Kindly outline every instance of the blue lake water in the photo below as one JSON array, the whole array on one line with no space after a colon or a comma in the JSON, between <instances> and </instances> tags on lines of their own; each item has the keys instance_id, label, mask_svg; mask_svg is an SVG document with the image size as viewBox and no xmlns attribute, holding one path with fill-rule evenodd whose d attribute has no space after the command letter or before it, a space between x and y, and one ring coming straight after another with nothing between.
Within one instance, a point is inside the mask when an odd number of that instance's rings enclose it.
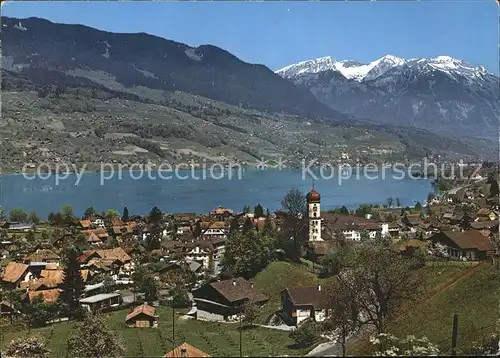
<instances>
[{"instance_id":1,"label":"blue lake water","mask_svg":"<svg viewBox=\"0 0 500 358\"><path fill-rule=\"evenodd\" d=\"M171 178L162 180L154 171L150 176L146 173L139 180L137 174L123 173L122 178L114 177L108 180L104 180L105 173L87 173L82 176L80 182L76 186L77 176L73 174L57 183L54 174L46 179L37 178L30 180L21 175L4 175L0 177L0 204L7 214L13 207L20 207L28 212L34 210L44 219L51 211L59 211L65 203L71 205L76 215L82 215L86 208L91 206L98 211L116 209L121 213L124 206L128 206L130 214L147 214L153 206L158 206L163 212L188 212L207 213L220 205L238 211L242 210L245 205L253 206L260 203L271 211L281 208L281 200L289 189L297 188L305 193L312 188L312 176L303 177L302 170L288 169L284 170L270 169L265 170L253 169L245 169L240 179L236 174L231 177L227 175L221 179L214 179L209 176L203 181L201 171L195 171L193 176L191 171L186 171L187 179ZM432 188L428 179L395 179L389 174L372 179L352 174L351 179L341 180L337 177L315 180L315 188L321 195L322 209L333 208L344 205L349 208L355 208L364 203L384 204L388 197L399 198L402 206L412 205L417 201L423 202Z\"/></svg>"}]
</instances>

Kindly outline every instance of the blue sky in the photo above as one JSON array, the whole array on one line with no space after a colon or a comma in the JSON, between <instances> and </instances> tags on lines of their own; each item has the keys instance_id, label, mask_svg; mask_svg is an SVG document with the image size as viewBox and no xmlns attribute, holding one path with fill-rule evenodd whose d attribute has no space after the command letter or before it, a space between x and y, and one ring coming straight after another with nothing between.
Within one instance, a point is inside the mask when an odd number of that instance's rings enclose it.
<instances>
[{"instance_id":1,"label":"blue sky","mask_svg":"<svg viewBox=\"0 0 500 358\"><path fill-rule=\"evenodd\" d=\"M9 2L2 7L2 15L21 18L35 16L57 22L82 24L113 32L145 32L195 46L208 43L224 48L247 62L264 64L272 69L277 69L296 62L317 57L332 56L338 60L354 59L363 62L369 62L387 54L403 57L431 57L446 55L466 60L476 65L485 66L489 71L498 73L499 60L498 55L498 6L495 0L481 1L449 1L423 0L407 2L268 2L140 2Z\"/></svg>"}]
</instances>

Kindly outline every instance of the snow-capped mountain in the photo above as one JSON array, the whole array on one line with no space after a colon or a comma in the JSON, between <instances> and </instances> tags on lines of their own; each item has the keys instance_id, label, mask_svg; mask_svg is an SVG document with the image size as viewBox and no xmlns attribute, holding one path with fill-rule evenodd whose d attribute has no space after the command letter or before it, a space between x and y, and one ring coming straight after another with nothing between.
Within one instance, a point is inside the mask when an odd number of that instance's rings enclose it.
<instances>
[{"instance_id":1,"label":"snow-capped mountain","mask_svg":"<svg viewBox=\"0 0 500 358\"><path fill-rule=\"evenodd\" d=\"M326 57L300 62L276 71L279 75L292 81L296 84L305 85L318 99L332 108L359 117L369 118L378 122L413 126L457 135L497 137L500 111L499 90L499 78L487 71L484 67L474 66L464 61L447 56L440 56L433 58L418 58L406 59L388 55L366 64L355 61L337 61L331 57Z\"/></svg>"}]
</instances>

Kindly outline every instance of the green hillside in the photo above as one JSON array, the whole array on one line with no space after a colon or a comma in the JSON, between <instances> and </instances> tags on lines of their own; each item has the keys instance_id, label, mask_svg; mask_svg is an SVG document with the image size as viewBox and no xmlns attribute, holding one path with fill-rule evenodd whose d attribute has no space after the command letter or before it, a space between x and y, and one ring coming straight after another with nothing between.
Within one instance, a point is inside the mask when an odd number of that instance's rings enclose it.
<instances>
[{"instance_id":1,"label":"green hillside","mask_svg":"<svg viewBox=\"0 0 500 358\"><path fill-rule=\"evenodd\" d=\"M430 264L422 269L425 286L424 293L415 301L408 305L391 320L388 325L388 332L400 337L408 335L425 336L429 338L431 342L438 344L443 354L449 354L451 350L451 341L452 319L454 313L458 314L459 322L457 350L463 351L469 348L475 343L483 344L494 331L496 323L500 316L499 309L500 294L498 289L500 282L500 269L495 268L488 262L472 265L468 263L453 262L449 264ZM359 342L353 343L348 354L370 354L370 345L366 340Z\"/></svg>"}]
</instances>

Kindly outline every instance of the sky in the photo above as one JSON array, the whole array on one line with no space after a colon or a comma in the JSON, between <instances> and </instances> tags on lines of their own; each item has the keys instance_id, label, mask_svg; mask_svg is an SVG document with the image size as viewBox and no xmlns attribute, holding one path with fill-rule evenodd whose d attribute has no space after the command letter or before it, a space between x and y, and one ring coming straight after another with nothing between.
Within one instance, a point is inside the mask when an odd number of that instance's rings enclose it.
<instances>
[{"instance_id":1,"label":"sky","mask_svg":"<svg viewBox=\"0 0 500 358\"><path fill-rule=\"evenodd\" d=\"M499 16L497 0L448 1L422 0L418 1L397 1L375 2L357 1L327 2L323 1L307 2L232 2L228 1L192 2L102 2L98 1L70 2L8 2L2 6L2 16L23 18L34 16L61 23L81 24L112 32L144 32L191 45L212 44L227 50L246 62L263 64L274 70L297 62L319 57L332 56L337 60L355 60L367 63L388 54L404 58L450 56L486 67L490 72L499 73Z\"/></svg>"}]
</instances>

